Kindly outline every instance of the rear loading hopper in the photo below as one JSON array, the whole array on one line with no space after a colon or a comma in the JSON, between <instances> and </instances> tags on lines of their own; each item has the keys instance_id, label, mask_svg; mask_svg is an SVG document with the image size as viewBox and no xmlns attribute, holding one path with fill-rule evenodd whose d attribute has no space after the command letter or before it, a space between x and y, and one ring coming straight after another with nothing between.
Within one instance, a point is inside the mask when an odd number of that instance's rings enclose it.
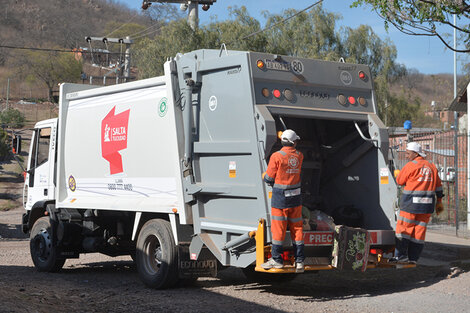
<instances>
[{"instance_id":1,"label":"rear loading hopper","mask_svg":"<svg viewBox=\"0 0 470 313\"><path fill-rule=\"evenodd\" d=\"M396 185L388 167L388 136L385 127L378 117L370 71L367 66L314 60L247 52L224 52L201 50L176 58L175 72L179 79L179 92L186 95L188 77L194 80L192 95L193 111L182 114L184 127L191 126L191 142L185 142L192 155L191 178L183 181L188 190L195 190L187 204L191 206L195 233L190 250L193 257L197 257L199 248L206 245L222 264L244 267L254 263L253 240L248 240L249 232L257 229L257 221L266 220L265 245L271 243L270 220L270 200L271 188L262 182L261 175L265 170L271 154L281 148L277 133L288 128L294 129L301 138L298 148L305 156L302 171L302 196L304 206L311 211L319 210L333 217L336 223L375 231L372 238L380 238L372 244L388 250L394 246L393 228L395 223ZM313 231L306 232L306 252L312 257L330 257L332 242L317 244L308 238L315 238ZM289 246L289 238L285 244Z\"/></svg>"}]
</instances>

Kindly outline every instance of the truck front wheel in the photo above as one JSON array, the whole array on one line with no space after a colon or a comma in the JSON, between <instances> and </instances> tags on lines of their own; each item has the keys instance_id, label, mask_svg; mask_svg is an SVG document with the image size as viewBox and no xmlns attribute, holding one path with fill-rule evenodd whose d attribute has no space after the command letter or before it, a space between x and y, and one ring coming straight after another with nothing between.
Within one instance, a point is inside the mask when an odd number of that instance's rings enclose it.
<instances>
[{"instance_id":1,"label":"truck front wheel","mask_svg":"<svg viewBox=\"0 0 470 313\"><path fill-rule=\"evenodd\" d=\"M30 235L30 251L33 262L37 270L41 272L57 272L62 268L65 262L65 258L58 258L58 252L53 243L53 236L49 217L40 217L33 225Z\"/></svg>"},{"instance_id":2,"label":"truck front wheel","mask_svg":"<svg viewBox=\"0 0 470 313\"><path fill-rule=\"evenodd\" d=\"M138 237L136 251L136 264L139 275L143 282L149 287L158 289L171 287L178 281L178 275L177 250L169 222L161 219L152 219L145 223L140 232Z\"/></svg>"}]
</instances>

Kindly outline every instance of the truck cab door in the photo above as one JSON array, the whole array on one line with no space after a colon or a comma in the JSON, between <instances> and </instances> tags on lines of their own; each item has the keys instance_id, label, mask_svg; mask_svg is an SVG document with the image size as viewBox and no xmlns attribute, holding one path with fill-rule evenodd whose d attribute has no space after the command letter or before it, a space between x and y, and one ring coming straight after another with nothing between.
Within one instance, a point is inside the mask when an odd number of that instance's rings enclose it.
<instances>
[{"instance_id":1,"label":"truck cab door","mask_svg":"<svg viewBox=\"0 0 470 313\"><path fill-rule=\"evenodd\" d=\"M36 129L33 135L30 151L30 156L25 184L25 206L26 210L30 210L35 203L39 201L53 199L54 197L54 181L53 183L54 167L55 151L53 143L55 139L51 136L53 128L51 124L50 126Z\"/></svg>"}]
</instances>

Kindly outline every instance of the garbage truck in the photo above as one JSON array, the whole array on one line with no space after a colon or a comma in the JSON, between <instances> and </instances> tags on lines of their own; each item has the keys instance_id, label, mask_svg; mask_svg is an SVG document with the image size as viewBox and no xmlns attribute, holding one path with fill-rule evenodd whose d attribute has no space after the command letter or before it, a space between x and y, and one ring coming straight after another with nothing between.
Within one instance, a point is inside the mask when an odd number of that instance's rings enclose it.
<instances>
[{"instance_id":1,"label":"garbage truck","mask_svg":"<svg viewBox=\"0 0 470 313\"><path fill-rule=\"evenodd\" d=\"M386 257L394 248L394 233L397 205L397 187L388 167L388 133L378 116L371 73L367 65L324 61L263 53L204 49L177 55L165 63L163 76L103 87L81 84L61 83L58 118L41 121L35 125L25 177L23 231L30 234L31 257L38 271L53 272L60 270L67 258L77 258L84 253L102 253L110 256L131 255L143 282L150 287L167 289L181 280L214 275L225 267L239 267L246 273L285 276L295 273L289 234L285 238L284 268L265 270L259 266L269 258L271 241L270 187L261 180L271 155L282 147L277 132L292 128L302 139L297 147L304 155L301 188L304 209L331 217L335 224L364 229L368 233L366 268L387 266ZM307 221L312 227L304 231L305 271L336 269L331 258L336 239L334 229L316 227L316 221Z\"/></svg>"}]
</instances>

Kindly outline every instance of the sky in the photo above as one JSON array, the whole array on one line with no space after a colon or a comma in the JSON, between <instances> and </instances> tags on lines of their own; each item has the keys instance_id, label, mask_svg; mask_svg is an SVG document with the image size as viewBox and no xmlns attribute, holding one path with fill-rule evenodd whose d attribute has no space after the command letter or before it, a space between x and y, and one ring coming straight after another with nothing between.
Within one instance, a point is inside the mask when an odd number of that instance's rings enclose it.
<instances>
[{"instance_id":1,"label":"sky","mask_svg":"<svg viewBox=\"0 0 470 313\"><path fill-rule=\"evenodd\" d=\"M383 20L372 10L370 6L364 6L357 8L350 8L351 0L323 0L323 6L326 11L341 14L343 18L338 22L339 26L346 26L355 28L362 24L366 24L371 26L376 34L383 40L389 38L397 48L397 62L403 64L408 68L413 68L424 74L453 73L454 69L454 53L445 47L439 39L433 37L413 36L403 34L392 26L386 31ZM227 7L232 6L245 6L251 16L257 19L264 25L265 20L261 13L266 10L271 14L279 14L284 10L290 8L301 10L314 3L317 0L218 0L213 4L208 11L199 10L200 25L208 24L215 16L220 22L229 18ZM118 0L133 9L140 9L143 0ZM460 74L461 62L457 59L457 74ZM457 53L458 58L461 54ZM153 5L162 5L154 3Z\"/></svg>"}]
</instances>

